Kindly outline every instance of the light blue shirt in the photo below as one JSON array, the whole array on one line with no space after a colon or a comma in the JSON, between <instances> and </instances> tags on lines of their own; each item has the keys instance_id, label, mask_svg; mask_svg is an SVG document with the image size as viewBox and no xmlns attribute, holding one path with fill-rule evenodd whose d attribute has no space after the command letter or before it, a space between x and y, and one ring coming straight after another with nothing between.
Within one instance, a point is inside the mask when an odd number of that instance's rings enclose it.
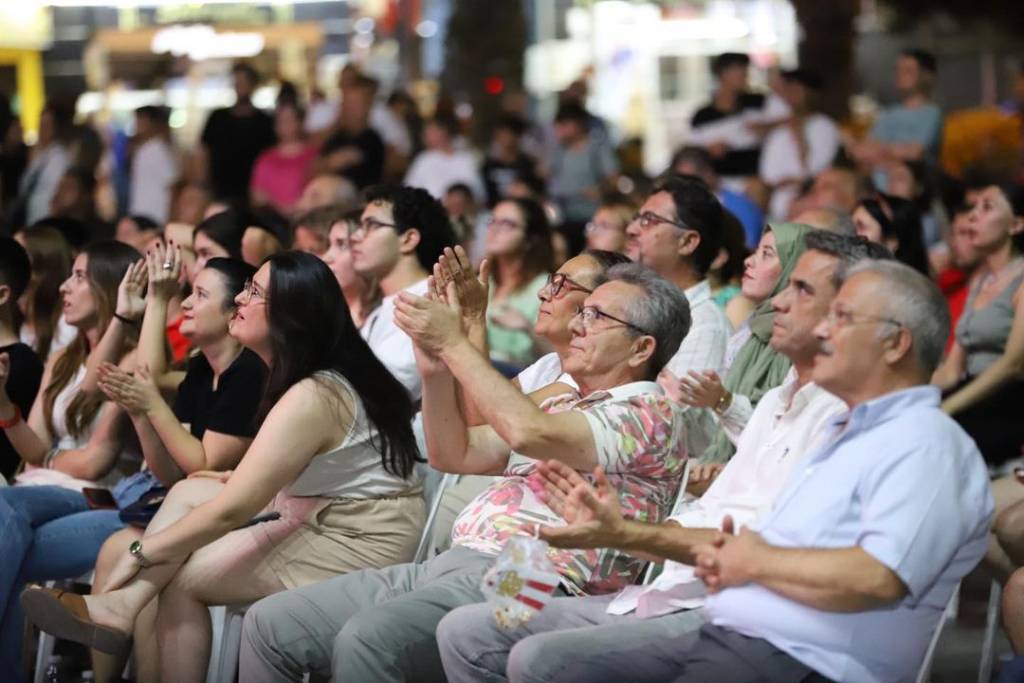
<instances>
[{"instance_id":1,"label":"light blue shirt","mask_svg":"<svg viewBox=\"0 0 1024 683\"><path fill-rule=\"evenodd\" d=\"M908 588L908 594L895 605L858 613L829 612L806 606L755 584L731 588L709 598L705 607L710 622L752 637L762 638L828 678L847 683L875 683L912 680L923 658L932 633L956 585L984 556L993 506L987 470L974 443L958 424L939 409L940 393L935 387L917 387L892 393L861 405L832 423L833 435L795 471L770 512L753 526L772 545L791 548L844 548L858 546L895 572Z\"/></svg>"},{"instance_id":2,"label":"light blue shirt","mask_svg":"<svg viewBox=\"0 0 1024 683\"><path fill-rule=\"evenodd\" d=\"M892 107L882 111L871 130L871 137L884 143L917 143L923 146L926 157L934 159L938 153L942 123L942 111L934 104L926 104L920 107L908 108L901 106Z\"/></svg>"}]
</instances>

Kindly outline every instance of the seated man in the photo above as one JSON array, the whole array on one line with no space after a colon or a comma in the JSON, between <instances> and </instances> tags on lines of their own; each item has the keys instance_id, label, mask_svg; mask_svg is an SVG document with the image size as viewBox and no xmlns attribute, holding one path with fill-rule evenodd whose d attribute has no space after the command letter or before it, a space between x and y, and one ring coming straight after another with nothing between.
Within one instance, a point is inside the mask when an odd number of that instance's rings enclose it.
<instances>
[{"instance_id":1,"label":"seated man","mask_svg":"<svg viewBox=\"0 0 1024 683\"><path fill-rule=\"evenodd\" d=\"M685 461L680 407L664 397L653 380L680 344L689 326L689 309L683 292L643 267L625 263L608 270L607 281L588 296L572 324L573 338L563 367L580 391L551 398L539 408L493 368L462 334L456 301L450 307L405 293L396 298L396 322L416 340L418 365L424 380L424 422L431 465L445 472L505 475L476 498L455 523L452 549L425 563L359 572L258 602L247 612L241 655L241 681L300 680L305 670L347 681L443 679L434 633L438 621L453 607L482 601L481 578L508 539L537 523L565 523L533 493L526 481L541 458L556 458L578 471L604 466L628 517L657 522L671 505ZM550 558L562 576L561 590L579 594L617 590L635 579L640 563L614 551L551 550ZM456 380L489 424L468 429L456 405Z\"/></svg>"},{"instance_id":2,"label":"seated man","mask_svg":"<svg viewBox=\"0 0 1024 683\"><path fill-rule=\"evenodd\" d=\"M368 189L366 195L367 203L358 227L350 232L349 239L353 268L359 275L376 281L383 297L378 307L366 317L360 332L374 353L407 389L415 402L421 397L421 382L415 366L411 339L394 325L395 295L403 289L418 295L426 294L428 272L447 247L455 246L455 238L443 206L423 190L404 186L376 186Z\"/></svg>"},{"instance_id":3,"label":"seated man","mask_svg":"<svg viewBox=\"0 0 1024 683\"><path fill-rule=\"evenodd\" d=\"M758 404L740 438L736 454L700 500L659 526L625 521L607 503L595 504L596 521L607 520L608 524L595 527L576 517L568 527L546 530L545 537L555 546L592 548L610 545L638 554L665 557L665 545L684 558L695 545L713 540L726 514L746 525L767 512L794 467L820 443L823 427L845 409L841 401L810 381L816 355L821 348L813 330L822 321L848 267L867 257L884 252L864 239L817 232L805 236L807 249L795 265L788 286L771 302L776 312L770 345L792 361L792 370L783 385L768 392ZM705 591L689 565L670 561L657 581L645 587L630 586L617 596L555 599L526 625L516 629L498 628L488 604L457 608L439 623L437 638L448 681L597 680L664 681L677 674L681 644L694 641L704 618L698 609ZM541 468L555 493L583 480L573 472L552 465ZM566 507L557 498L550 503L558 510ZM585 507L577 517L594 514Z\"/></svg>"}]
</instances>

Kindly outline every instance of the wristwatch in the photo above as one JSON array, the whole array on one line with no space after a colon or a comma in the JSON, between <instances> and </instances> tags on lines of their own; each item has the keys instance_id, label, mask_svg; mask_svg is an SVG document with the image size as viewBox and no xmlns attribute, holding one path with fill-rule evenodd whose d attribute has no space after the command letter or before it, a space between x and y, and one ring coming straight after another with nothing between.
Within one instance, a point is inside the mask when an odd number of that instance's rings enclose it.
<instances>
[{"instance_id":1,"label":"wristwatch","mask_svg":"<svg viewBox=\"0 0 1024 683\"><path fill-rule=\"evenodd\" d=\"M151 567L152 563L143 555L141 540L136 540L129 545L129 553L143 569Z\"/></svg>"},{"instance_id":2,"label":"wristwatch","mask_svg":"<svg viewBox=\"0 0 1024 683\"><path fill-rule=\"evenodd\" d=\"M733 395L730 391L726 390L713 408L714 412L719 415L722 415L731 405L733 399Z\"/></svg>"}]
</instances>

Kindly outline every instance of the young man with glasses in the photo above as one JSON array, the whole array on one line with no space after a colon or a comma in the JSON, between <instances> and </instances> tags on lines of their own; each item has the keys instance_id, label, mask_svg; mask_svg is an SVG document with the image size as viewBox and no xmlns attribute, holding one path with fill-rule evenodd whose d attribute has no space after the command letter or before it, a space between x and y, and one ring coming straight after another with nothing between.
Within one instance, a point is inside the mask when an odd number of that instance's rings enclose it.
<instances>
[{"instance_id":1,"label":"young man with glasses","mask_svg":"<svg viewBox=\"0 0 1024 683\"><path fill-rule=\"evenodd\" d=\"M299 680L306 670L338 680L442 680L435 634L436 623L453 607L482 601L481 579L508 539L539 523L557 523L558 516L535 495L528 480L542 459L555 458L584 473L602 464L629 518L659 520L671 505L685 461L681 407L665 398L653 380L689 327L688 305L680 290L635 263L612 267L606 281L585 298L584 311L571 322L572 337L563 366L580 390L552 397L540 407L502 377L463 334L457 301L446 305L402 292L396 301L396 321L416 342L419 368L424 378L424 419L430 463L445 472L502 475L467 507L453 526L453 548L426 562L358 572L257 603L247 614L241 657L241 678L247 681ZM607 593L633 581L641 563L617 552L560 550L549 553L565 594ZM484 415L487 425L469 427L461 417L455 386L456 381Z\"/></svg>"},{"instance_id":2,"label":"young man with glasses","mask_svg":"<svg viewBox=\"0 0 1024 683\"><path fill-rule=\"evenodd\" d=\"M362 335L377 356L394 376L407 388L415 401L419 400L421 392L420 376L416 369L411 339L394 325L394 296L404 289L418 295L426 295L428 273L446 247L453 247L456 240L443 206L424 190L403 186L376 186L368 190L366 196L367 203L358 226L350 231L349 237L353 268L362 276L374 279L380 287L383 298L378 308L368 315L361 329Z\"/></svg>"},{"instance_id":3,"label":"young man with glasses","mask_svg":"<svg viewBox=\"0 0 1024 683\"><path fill-rule=\"evenodd\" d=\"M648 267L684 291L689 302L692 319L691 330L658 379L672 396L672 385L692 371L713 370L722 374L726 347L733 330L723 311L714 302L706 275L721 246L725 210L709 188L697 177L670 175L658 183L628 227L626 253L631 259ZM699 457L707 447L717 427L708 409L687 409L687 446L694 457Z\"/></svg>"}]
</instances>

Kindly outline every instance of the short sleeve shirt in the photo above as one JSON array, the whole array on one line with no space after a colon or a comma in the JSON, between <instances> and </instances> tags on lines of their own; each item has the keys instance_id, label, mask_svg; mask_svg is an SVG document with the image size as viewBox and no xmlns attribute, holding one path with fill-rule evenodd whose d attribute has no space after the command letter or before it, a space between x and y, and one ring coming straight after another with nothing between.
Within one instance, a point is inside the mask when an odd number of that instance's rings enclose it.
<instances>
[{"instance_id":1,"label":"short sleeve shirt","mask_svg":"<svg viewBox=\"0 0 1024 683\"><path fill-rule=\"evenodd\" d=\"M573 393L548 399L541 407L547 414L577 409L586 416L593 434L599 464L605 469L609 482L618 493L623 513L627 518L647 522L659 522L670 509L677 491L686 458L681 407L665 397L653 382L636 382L607 391L595 392L582 399ZM523 533L527 525L565 526L565 521L535 495L525 481L534 472L538 461L520 454L511 453L504 475L474 499L457 518L452 532L452 544L465 546L483 553L497 555L511 536ZM562 576L565 587L574 594L597 594L617 591L634 580L644 563L621 552L610 549L577 550L549 548L549 557Z\"/></svg>"},{"instance_id":2,"label":"short sleeve shirt","mask_svg":"<svg viewBox=\"0 0 1024 683\"><path fill-rule=\"evenodd\" d=\"M194 356L189 362L185 379L181 382L172 410L180 422L188 424L191 434L201 440L207 430L228 435L242 437L254 437L258 427L255 418L258 407L263 395L263 387L267 370L261 359L249 349L244 349L219 379L217 389L213 388L213 371L205 356L201 353Z\"/></svg>"}]
</instances>

